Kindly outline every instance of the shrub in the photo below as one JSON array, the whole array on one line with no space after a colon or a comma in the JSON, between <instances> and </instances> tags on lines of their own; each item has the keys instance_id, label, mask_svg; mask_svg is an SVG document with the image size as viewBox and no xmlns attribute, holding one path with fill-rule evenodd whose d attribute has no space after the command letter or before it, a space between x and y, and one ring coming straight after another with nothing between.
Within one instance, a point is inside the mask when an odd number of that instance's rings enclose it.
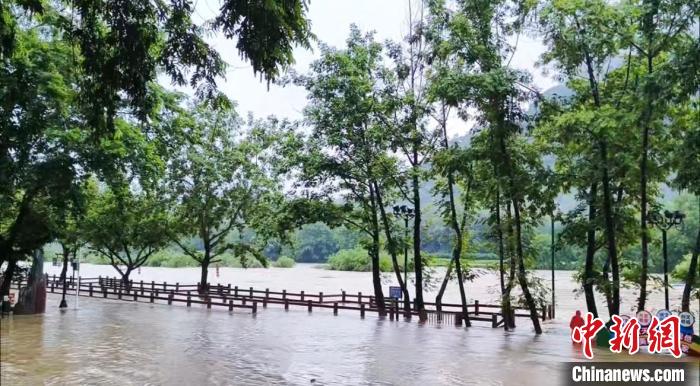
<instances>
[{"instance_id":1,"label":"shrub","mask_svg":"<svg viewBox=\"0 0 700 386\"><path fill-rule=\"evenodd\" d=\"M272 264L274 267L281 268L290 268L294 267L295 263L294 259L285 256L281 256Z\"/></svg>"},{"instance_id":2,"label":"shrub","mask_svg":"<svg viewBox=\"0 0 700 386\"><path fill-rule=\"evenodd\" d=\"M341 250L329 257L327 264L328 269L342 271L371 271L371 260L366 250L359 248ZM392 271L392 266L390 257L386 254L382 253L380 257L379 267L381 272L387 272Z\"/></svg>"}]
</instances>

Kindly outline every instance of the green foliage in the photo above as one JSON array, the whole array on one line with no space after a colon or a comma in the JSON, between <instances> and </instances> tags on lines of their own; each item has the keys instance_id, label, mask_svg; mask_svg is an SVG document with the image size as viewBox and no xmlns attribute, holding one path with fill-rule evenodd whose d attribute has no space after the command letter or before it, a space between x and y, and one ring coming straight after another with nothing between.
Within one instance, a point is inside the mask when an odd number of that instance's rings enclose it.
<instances>
[{"instance_id":1,"label":"green foliage","mask_svg":"<svg viewBox=\"0 0 700 386\"><path fill-rule=\"evenodd\" d=\"M211 263L218 262L217 258L229 250L242 258L241 263L245 266L250 257L263 265L267 264L262 252L264 245L256 245L254 241L241 238L244 229L256 229L261 236L267 235L265 225L281 199L277 194L278 184L273 177L274 155L272 149L277 121L256 121L251 119L245 124L233 110L212 108L209 104L201 103L192 107L193 113L177 117L173 122L180 130L181 146L172 151L167 180L176 210L175 219L170 235L183 251L206 268ZM180 242L180 237L198 237L202 243L202 251ZM229 236L237 230L239 237L233 241Z\"/></svg>"},{"instance_id":2,"label":"green foliage","mask_svg":"<svg viewBox=\"0 0 700 386\"><path fill-rule=\"evenodd\" d=\"M342 271L371 271L372 267L370 257L366 250L361 248L355 248L353 249L342 249L328 258L327 265L328 269ZM379 266L381 272L392 272L393 270L390 256L386 253L380 253ZM413 261L409 258L408 265L409 271L414 269ZM400 271L403 272L403 258L399 258L399 265Z\"/></svg>"},{"instance_id":3,"label":"green foliage","mask_svg":"<svg viewBox=\"0 0 700 386\"><path fill-rule=\"evenodd\" d=\"M686 279L691 262L692 255L687 253L682 259L678 265L674 268L672 273L672 277L680 281L685 281ZM696 282L692 284L695 289L700 288L700 268L698 268L698 271L695 276Z\"/></svg>"},{"instance_id":4,"label":"green foliage","mask_svg":"<svg viewBox=\"0 0 700 386\"><path fill-rule=\"evenodd\" d=\"M295 260L286 256L280 256L277 260L272 263L273 267L280 268L292 268L296 264Z\"/></svg>"},{"instance_id":5,"label":"green foliage","mask_svg":"<svg viewBox=\"0 0 700 386\"><path fill-rule=\"evenodd\" d=\"M165 247L168 241L167 230L168 219L164 203L146 192L136 194L123 190L107 190L98 195L89 209L85 223L85 237L90 244L91 249L108 260L126 281L132 271L145 264L154 253Z\"/></svg>"},{"instance_id":6,"label":"green foliage","mask_svg":"<svg viewBox=\"0 0 700 386\"><path fill-rule=\"evenodd\" d=\"M299 230L294 233L293 242L294 260L301 262L323 262L331 255L338 251L339 247L335 239L334 234L328 226L322 223L315 223L302 226Z\"/></svg>"},{"instance_id":7,"label":"green foliage","mask_svg":"<svg viewBox=\"0 0 700 386\"><path fill-rule=\"evenodd\" d=\"M371 259L366 250L359 248L349 249L341 250L329 257L327 263L328 269L342 271L371 271L372 267ZM380 271L384 272L388 272L392 270L390 259L385 253L380 256L379 263Z\"/></svg>"}]
</instances>

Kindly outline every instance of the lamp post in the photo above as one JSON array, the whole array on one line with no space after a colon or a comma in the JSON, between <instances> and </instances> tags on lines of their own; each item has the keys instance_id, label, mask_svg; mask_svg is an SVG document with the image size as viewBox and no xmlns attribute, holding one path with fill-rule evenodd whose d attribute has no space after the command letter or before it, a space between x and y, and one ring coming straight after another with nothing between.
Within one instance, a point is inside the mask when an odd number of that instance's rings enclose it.
<instances>
[{"instance_id":1,"label":"lamp post","mask_svg":"<svg viewBox=\"0 0 700 386\"><path fill-rule=\"evenodd\" d=\"M395 216L399 217L404 219L405 227L405 239L409 238L408 237L408 224L409 220L415 216L413 208L409 207L405 205L397 205L393 207L393 212ZM408 289L407 278L407 265L408 251L408 247L406 243L404 243L404 284Z\"/></svg>"},{"instance_id":2,"label":"lamp post","mask_svg":"<svg viewBox=\"0 0 700 386\"><path fill-rule=\"evenodd\" d=\"M660 229L662 233L663 261L664 279L665 301L665 307L668 311L670 307L669 305L668 270L667 241L667 231L673 227L681 225L685 216L686 215L678 211L671 211L665 210L663 214L656 212L649 213L649 223L654 226Z\"/></svg>"}]
</instances>

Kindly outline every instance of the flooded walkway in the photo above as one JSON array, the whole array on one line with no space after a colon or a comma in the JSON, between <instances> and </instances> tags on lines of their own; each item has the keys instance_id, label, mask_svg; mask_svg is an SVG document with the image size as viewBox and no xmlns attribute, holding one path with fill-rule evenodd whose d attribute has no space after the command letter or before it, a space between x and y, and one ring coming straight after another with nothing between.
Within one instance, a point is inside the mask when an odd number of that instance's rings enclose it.
<instances>
[{"instance_id":1,"label":"flooded walkway","mask_svg":"<svg viewBox=\"0 0 700 386\"><path fill-rule=\"evenodd\" d=\"M248 312L232 312L196 306L191 308L80 297L80 307L63 311L57 309L59 295L49 295L47 313L42 316L18 316L0 322L0 384L5 385L68 384L159 385L163 384L194 385L200 384L227 385L311 384L334 385L380 384L389 385L559 385L561 362L583 359L580 352L569 343L566 316L561 311L559 320L544 322L544 335L535 337L525 320L520 321L517 331L508 333L488 326L475 326L469 329L382 319L370 315L365 319L341 314L335 317L331 310L319 310L309 314L304 310L270 308L253 316ZM238 279L240 285L267 286L264 274L294 276L294 270L236 271L238 277L254 273L262 284ZM596 360L670 360L661 356L637 355L632 357L596 350ZM350 285L355 275L313 269L312 275L338 275ZM583 302L562 290L561 297L571 303L561 309L581 307ZM300 276L305 268L295 273L300 285L312 286L317 284ZM185 278L162 277L160 279L190 281ZM335 279L329 279L335 290L339 289ZM177 275L189 275L175 269ZM479 290L489 294L488 288Z\"/></svg>"}]
</instances>

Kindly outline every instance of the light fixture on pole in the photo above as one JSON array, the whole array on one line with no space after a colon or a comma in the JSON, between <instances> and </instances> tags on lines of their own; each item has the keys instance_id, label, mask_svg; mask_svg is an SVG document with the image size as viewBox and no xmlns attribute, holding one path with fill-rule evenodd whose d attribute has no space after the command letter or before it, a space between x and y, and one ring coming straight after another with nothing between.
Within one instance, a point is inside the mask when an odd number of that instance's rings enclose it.
<instances>
[{"instance_id":1,"label":"light fixture on pole","mask_svg":"<svg viewBox=\"0 0 700 386\"><path fill-rule=\"evenodd\" d=\"M649 213L649 223L654 226L660 229L662 233L663 261L665 300L665 306L666 310L669 310L669 295L668 272L667 236L667 231L673 227L681 225L685 216L682 212L665 210L663 214L656 212Z\"/></svg>"},{"instance_id":2,"label":"light fixture on pole","mask_svg":"<svg viewBox=\"0 0 700 386\"><path fill-rule=\"evenodd\" d=\"M409 239L408 238L408 224L409 220L415 216L414 209L405 205L395 205L393 208L393 212L395 216L399 217L404 219L405 227L405 240ZM407 280L407 267L408 251L408 247L406 243L404 243L404 281L406 288L408 287Z\"/></svg>"}]
</instances>

